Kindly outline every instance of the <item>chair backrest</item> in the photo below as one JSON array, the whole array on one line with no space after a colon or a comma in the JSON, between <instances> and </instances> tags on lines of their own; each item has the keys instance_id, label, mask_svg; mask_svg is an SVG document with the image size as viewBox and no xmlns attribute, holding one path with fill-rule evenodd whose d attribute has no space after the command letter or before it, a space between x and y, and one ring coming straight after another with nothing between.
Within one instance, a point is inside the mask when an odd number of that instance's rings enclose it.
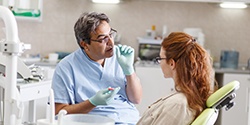
<instances>
[{"instance_id":1,"label":"chair backrest","mask_svg":"<svg viewBox=\"0 0 250 125\"><path fill-rule=\"evenodd\" d=\"M234 103L233 100L236 96L235 91L239 88L240 84L238 81L233 81L225 85L219 89L211 95L210 96L207 100L206 102L207 108L193 121L191 125L214 125L217 119L219 111L219 109L223 108L225 105L225 109L228 110L232 107L233 107Z\"/></svg>"}]
</instances>

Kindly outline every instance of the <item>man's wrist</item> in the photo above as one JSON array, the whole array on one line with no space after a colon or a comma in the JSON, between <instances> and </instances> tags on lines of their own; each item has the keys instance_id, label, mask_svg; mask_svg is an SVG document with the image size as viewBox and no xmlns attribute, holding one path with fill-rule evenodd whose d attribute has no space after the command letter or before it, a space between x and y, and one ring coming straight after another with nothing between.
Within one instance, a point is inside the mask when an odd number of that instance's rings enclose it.
<instances>
[{"instance_id":1,"label":"man's wrist","mask_svg":"<svg viewBox=\"0 0 250 125\"><path fill-rule=\"evenodd\" d=\"M97 105L91 97L89 100L89 101L92 105L97 106L98 104Z\"/></svg>"},{"instance_id":2,"label":"man's wrist","mask_svg":"<svg viewBox=\"0 0 250 125\"><path fill-rule=\"evenodd\" d=\"M89 103L95 107L98 106L96 105L92 102L91 102L90 98L89 101L88 99Z\"/></svg>"},{"instance_id":3,"label":"man's wrist","mask_svg":"<svg viewBox=\"0 0 250 125\"><path fill-rule=\"evenodd\" d=\"M134 73L135 72L133 67L131 68L129 68L123 69L124 74L126 75L130 75Z\"/></svg>"}]
</instances>

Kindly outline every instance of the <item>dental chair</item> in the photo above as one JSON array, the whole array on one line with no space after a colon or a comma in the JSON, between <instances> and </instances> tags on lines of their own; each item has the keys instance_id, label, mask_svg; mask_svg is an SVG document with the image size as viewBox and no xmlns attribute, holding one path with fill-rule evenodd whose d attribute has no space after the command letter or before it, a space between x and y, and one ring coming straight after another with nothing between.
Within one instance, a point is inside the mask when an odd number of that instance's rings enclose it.
<instances>
[{"instance_id":1,"label":"dental chair","mask_svg":"<svg viewBox=\"0 0 250 125\"><path fill-rule=\"evenodd\" d=\"M240 84L238 81L233 81L225 85L216 91L207 99L206 104L207 108L203 110L203 112L190 124L193 125L214 125L218 117L219 111L221 108L225 107L225 109L226 111L233 107L235 103L234 104L233 100L236 96L236 95L235 91L239 88Z\"/></svg>"}]
</instances>

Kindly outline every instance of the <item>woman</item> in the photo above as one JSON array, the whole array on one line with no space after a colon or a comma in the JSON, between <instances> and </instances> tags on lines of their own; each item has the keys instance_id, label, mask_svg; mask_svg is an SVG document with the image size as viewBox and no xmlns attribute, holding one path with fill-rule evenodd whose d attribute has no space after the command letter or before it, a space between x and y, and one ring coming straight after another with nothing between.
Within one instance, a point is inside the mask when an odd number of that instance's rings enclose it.
<instances>
[{"instance_id":1,"label":"woman","mask_svg":"<svg viewBox=\"0 0 250 125\"><path fill-rule=\"evenodd\" d=\"M169 36L165 38L161 44L160 57L157 57L156 60L160 65L165 78L173 78L175 85L175 92L168 96L160 99L151 105L144 113L137 125L189 125L203 110L206 106L206 101L212 92L211 86L212 86L214 81L212 63L210 56L206 51L206 50L199 45L192 36L182 32L172 32Z\"/></svg>"}]
</instances>

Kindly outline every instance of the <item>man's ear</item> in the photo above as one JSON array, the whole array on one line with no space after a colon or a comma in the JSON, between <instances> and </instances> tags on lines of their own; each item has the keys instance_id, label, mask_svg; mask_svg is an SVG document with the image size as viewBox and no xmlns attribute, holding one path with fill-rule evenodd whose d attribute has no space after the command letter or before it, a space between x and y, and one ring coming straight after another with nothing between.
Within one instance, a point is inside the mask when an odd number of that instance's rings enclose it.
<instances>
[{"instance_id":1,"label":"man's ear","mask_svg":"<svg viewBox=\"0 0 250 125\"><path fill-rule=\"evenodd\" d=\"M81 40L80 44L82 48L85 48L83 49L87 51L88 50L88 46L86 42L82 41Z\"/></svg>"}]
</instances>

